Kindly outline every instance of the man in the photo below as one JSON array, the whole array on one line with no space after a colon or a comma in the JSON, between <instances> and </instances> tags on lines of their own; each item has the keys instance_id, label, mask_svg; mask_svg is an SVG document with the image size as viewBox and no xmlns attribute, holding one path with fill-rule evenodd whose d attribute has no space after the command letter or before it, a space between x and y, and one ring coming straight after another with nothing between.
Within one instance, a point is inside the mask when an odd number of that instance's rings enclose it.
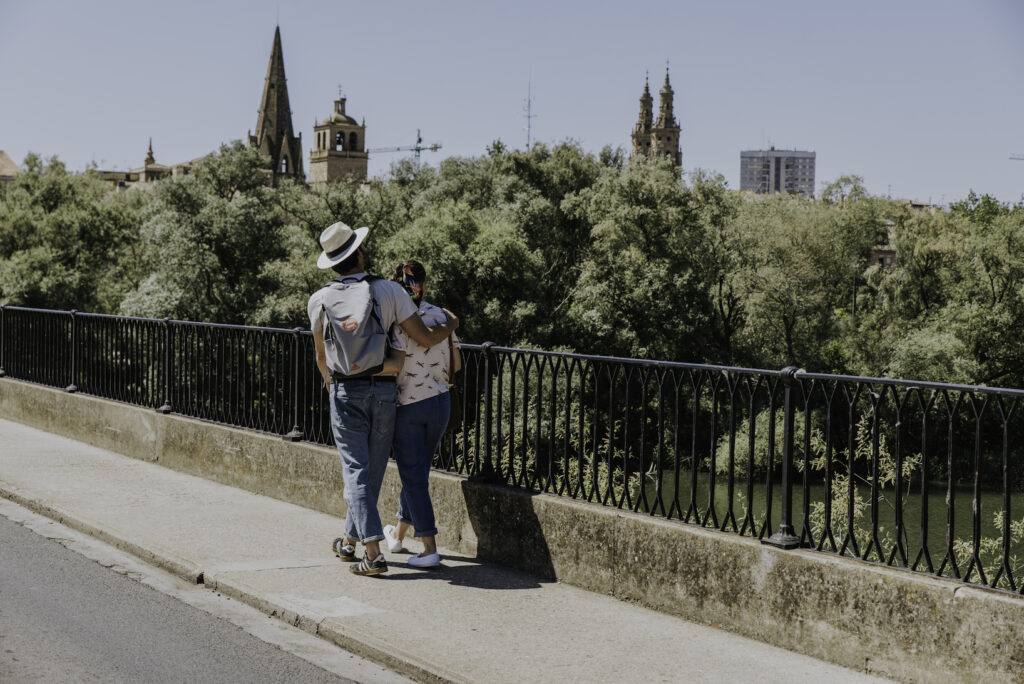
<instances>
[{"instance_id":1,"label":"man","mask_svg":"<svg viewBox=\"0 0 1024 684\"><path fill-rule=\"evenodd\" d=\"M353 562L349 571L361 575L374 575L387 572L387 564L378 544L384 538L377 502L392 445L396 408L395 374L401 369L403 354L388 355L375 376L356 371L351 355L335 338L325 345L325 337L335 330L354 331L357 324L349 319L331 320L347 297L352 301L367 290L358 283L368 282L374 318L386 334L395 323L410 337L425 347L431 347L445 340L460 324L451 312L447 322L430 327L424 324L407 292L398 283L366 275L367 256L362 244L369 230L366 226L354 230L340 221L326 228L319 238L323 250L318 260L319 268L334 270L341 288L333 281L309 298L308 312L315 345L317 365L330 395L332 429L341 460L344 480L344 496L347 506L344 537L334 540L333 549L342 561ZM357 562L355 546L358 541L364 545L365 556Z\"/></svg>"}]
</instances>

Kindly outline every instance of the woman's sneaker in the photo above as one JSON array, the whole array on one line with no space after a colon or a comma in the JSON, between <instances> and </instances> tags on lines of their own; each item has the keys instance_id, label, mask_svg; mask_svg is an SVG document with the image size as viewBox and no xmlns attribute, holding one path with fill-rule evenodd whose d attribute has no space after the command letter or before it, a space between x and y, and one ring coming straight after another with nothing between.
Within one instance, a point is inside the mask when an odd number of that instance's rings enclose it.
<instances>
[{"instance_id":1,"label":"woman's sneaker","mask_svg":"<svg viewBox=\"0 0 1024 684\"><path fill-rule=\"evenodd\" d=\"M335 555L343 562L354 562L358 559L355 554L355 546L351 544L345 544L344 538L336 538L332 544L332 549Z\"/></svg>"},{"instance_id":2,"label":"woman's sneaker","mask_svg":"<svg viewBox=\"0 0 1024 684\"><path fill-rule=\"evenodd\" d=\"M409 565L416 567L427 568L438 567L440 564L440 556L437 552L430 554L420 554L410 557L408 561Z\"/></svg>"},{"instance_id":3,"label":"woman's sneaker","mask_svg":"<svg viewBox=\"0 0 1024 684\"><path fill-rule=\"evenodd\" d=\"M366 555L360 562L348 566L351 573L358 575L375 575L385 573L389 570L383 554L378 554L378 556L371 561Z\"/></svg>"},{"instance_id":4,"label":"woman's sneaker","mask_svg":"<svg viewBox=\"0 0 1024 684\"><path fill-rule=\"evenodd\" d=\"M391 553L397 553L403 549L403 542L396 537L397 529L394 525L387 525L383 527L383 532L388 549Z\"/></svg>"}]
</instances>

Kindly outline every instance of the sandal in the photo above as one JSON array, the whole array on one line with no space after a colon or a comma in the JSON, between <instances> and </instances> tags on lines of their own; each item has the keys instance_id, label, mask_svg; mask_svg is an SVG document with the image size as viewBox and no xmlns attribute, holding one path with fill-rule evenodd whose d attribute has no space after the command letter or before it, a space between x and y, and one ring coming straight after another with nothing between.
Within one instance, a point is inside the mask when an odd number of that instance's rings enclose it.
<instances>
[{"instance_id":1,"label":"sandal","mask_svg":"<svg viewBox=\"0 0 1024 684\"><path fill-rule=\"evenodd\" d=\"M353 562L357 560L355 553L355 546L351 544L345 544L344 538L336 538L332 544L332 549L335 555L343 562Z\"/></svg>"}]
</instances>

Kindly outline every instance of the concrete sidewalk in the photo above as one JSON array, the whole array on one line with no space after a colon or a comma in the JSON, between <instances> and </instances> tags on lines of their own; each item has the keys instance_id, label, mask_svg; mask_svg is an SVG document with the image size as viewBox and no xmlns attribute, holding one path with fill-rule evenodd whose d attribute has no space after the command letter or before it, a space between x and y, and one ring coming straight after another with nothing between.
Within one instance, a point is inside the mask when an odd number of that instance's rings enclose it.
<instances>
[{"instance_id":1,"label":"concrete sidewalk","mask_svg":"<svg viewBox=\"0 0 1024 684\"><path fill-rule=\"evenodd\" d=\"M355 577L331 554L330 542L342 532L340 519L118 455L13 422L0 420L0 495L101 538L144 559L252 605L410 677L426 681L489 682L550 681L608 682L743 681L774 682L846 682L879 681L872 677L705 626L698 625L569 586L547 582L442 549L443 568L423 571L407 566L405 554L387 554L390 572L380 577Z\"/></svg>"}]
</instances>

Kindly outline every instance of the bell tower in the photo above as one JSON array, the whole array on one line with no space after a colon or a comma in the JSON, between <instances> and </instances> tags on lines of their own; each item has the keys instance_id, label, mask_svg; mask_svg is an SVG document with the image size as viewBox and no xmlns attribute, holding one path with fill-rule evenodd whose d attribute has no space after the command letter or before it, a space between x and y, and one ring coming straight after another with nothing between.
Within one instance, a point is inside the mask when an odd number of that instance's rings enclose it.
<instances>
[{"instance_id":1,"label":"bell tower","mask_svg":"<svg viewBox=\"0 0 1024 684\"><path fill-rule=\"evenodd\" d=\"M320 184L339 181L347 177L363 181L367 176L368 154L366 150L365 131L365 122L359 123L346 113L346 100L339 91L339 98L335 100L332 113L314 126L314 136L315 146L310 155L310 184Z\"/></svg>"},{"instance_id":2,"label":"bell tower","mask_svg":"<svg viewBox=\"0 0 1024 684\"><path fill-rule=\"evenodd\" d=\"M631 160L647 156L649 151L653 116L653 99L650 94L649 85L645 77L644 89L640 99L640 113L632 134L632 147Z\"/></svg>"},{"instance_id":3,"label":"bell tower","mask_svg":"<svg viewBox=\"0 0 1024 684\"><path fill-rule=\"evenodd\" d=\"M674 94L670 84L668 67L666 67L665 82L659 93L659 114L651 130L650 140L651 144L650 153L651 160L661 157L670 158L675 166L681 166L682 155L680 147L680 128L674 117L673 108L673 98Z\"/></svg>"}]
</instances>

